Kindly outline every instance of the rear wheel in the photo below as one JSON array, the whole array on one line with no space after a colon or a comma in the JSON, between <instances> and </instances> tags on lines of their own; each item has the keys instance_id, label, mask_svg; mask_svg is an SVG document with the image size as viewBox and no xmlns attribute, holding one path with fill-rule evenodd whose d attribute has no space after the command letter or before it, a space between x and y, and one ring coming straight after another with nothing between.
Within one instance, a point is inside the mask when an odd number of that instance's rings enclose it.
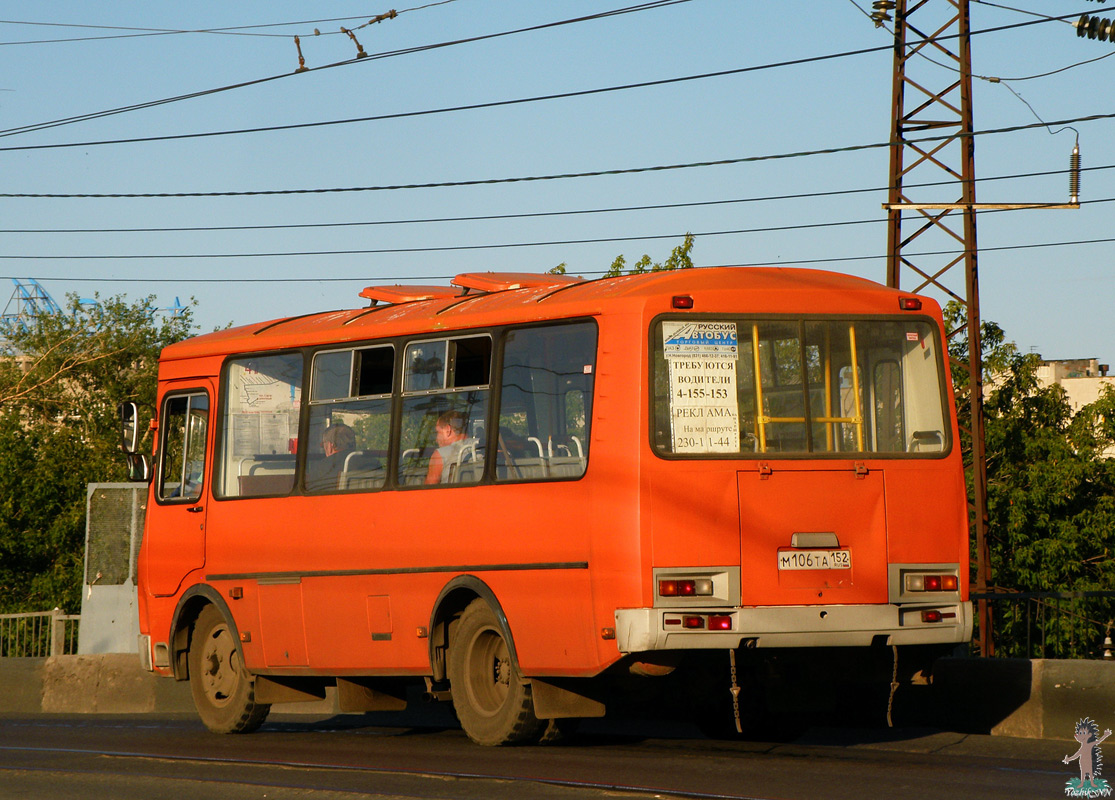
<instances>
[{"instance_id":1,"label":"rear wheel","mask_svg":"<svg viewBox=\"0 0 1115 800\"><path fill-rule=\"evenodd\" d=\"M230 627L220 612L210 604L203 609L194 625L188 657L191 689L195 705L200 717L209 730L218 733L249 733L261 727L269 712L270 705L255 702L255 679L244 667L240 650Z\"/></svg>"},{"instance_id":2,"label":"rear wheel","mask_svg":"<svg viewBox=\"0 0 1115 800\"><path fill-rule=\"evenodd\" d=\"M454 708L465 732L477 744L492 746L536 740L544 726L535 715L529 687L522 678L495 614L485 601L476 599L465 609L454 628L449 649L448 670Z\"/></svg>"}]
</instances>

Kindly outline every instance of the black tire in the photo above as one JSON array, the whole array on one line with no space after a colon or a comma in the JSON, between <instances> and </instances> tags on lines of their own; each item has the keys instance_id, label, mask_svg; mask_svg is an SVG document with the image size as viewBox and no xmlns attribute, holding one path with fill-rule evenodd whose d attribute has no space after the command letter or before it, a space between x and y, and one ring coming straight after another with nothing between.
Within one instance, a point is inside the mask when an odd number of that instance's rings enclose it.
<instances>
[{"instance_id":1,"label":"black tire","mask_svg":"<svg viewBox=\"0 0 1115 800\"><path fill-rule=\"evenodd\" d=\"M536 740L545 725L535 715L529 685L523 680L495 614L485 601L476 599L466 608L453 628L449 645L448 673L454 708L465 732L476 744L494 746Z\"/></svg>"},{"instance_id":2,"label":"black tire","mask_svg":"<svg viewBox=\"0 0 1115 800\"><path fill-rule=\"evenodd\" d=\"M255 679L244 667L240 649L231 629L221 613L210 604L202 610L194 624L189 653L189 675L192 694L199 716L210 731L217 733L251 733L262 725L270 710L270 705L257 703L255 699Z\"/></svg>"}]
</instances>

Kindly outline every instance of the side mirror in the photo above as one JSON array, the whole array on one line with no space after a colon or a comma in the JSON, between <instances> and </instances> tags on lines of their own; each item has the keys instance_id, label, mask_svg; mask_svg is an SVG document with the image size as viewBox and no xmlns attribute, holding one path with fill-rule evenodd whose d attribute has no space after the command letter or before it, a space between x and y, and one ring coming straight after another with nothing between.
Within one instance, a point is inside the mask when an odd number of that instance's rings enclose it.
<instances>
[{"instance_id":1,"label":"side mirror","mask_svg":"<svg viewBox=\"0 0 1115 800\"><path fill-rule=\"evenodd\" d=\"M135 454L139 438L138 413L138 408L135 402L130 401L119 404L119 412L121 421L122 439L121 449L128 454Z\"/></svg>"},{"instance_id":2,"label":"side mirror","mask_svg":"<svg viewBox=\"0 0 1115 800\"><path fill-rule=\"evenodd\" d=\"M151 462L148 456L136 452L141 434L139 427L139 414L137 404L130 401L119 404L119 414L121 422L121 448L125 454L127 462L129 480L137 482L149 482L151 478Z\"/></svg>"},{"instance_id":3,"label":"side mirror","mask_svg":"<svg viewBox=\"0 0 1115 800\"><path fill-rule=\"evenodd\" d=\"M126 455L128 470L128 476L130 481L148 483L151 478L150 460L147 455L132 453L127 453Z\"/></svg>"}]
</instances>

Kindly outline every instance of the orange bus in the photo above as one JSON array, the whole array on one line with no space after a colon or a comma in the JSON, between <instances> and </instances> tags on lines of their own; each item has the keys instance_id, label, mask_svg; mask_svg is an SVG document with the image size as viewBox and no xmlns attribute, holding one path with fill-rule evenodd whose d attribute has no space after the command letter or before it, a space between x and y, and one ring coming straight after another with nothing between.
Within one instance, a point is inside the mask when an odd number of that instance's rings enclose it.
<instances>
[{"instance_id":1,"label":"orange bus","mask_svg":"<svg viewBox=\"0 0 1115 800\"><path fill-rule=\"evenodd\" d=\"M550 274L473 273L456 276L451 286L381 286L364 289L367 307L285 318L199 336L166 348L160 360L156 445L138 576L142 660L148 670L190 682L200 716L214 732L247 732L261 725L272 703L334 697L341 711L401 709L410 683L423 684L428 697L451 702L467 735L483 745L538 740L566 719L604 715L610 675L662 675L693 658L720 658L736 680L736 659L829 652L937 653L971 639L966 496L940 308L932 301L849 276L804 269L704 268L587 280Z\"/></svg>"}]
</instances>

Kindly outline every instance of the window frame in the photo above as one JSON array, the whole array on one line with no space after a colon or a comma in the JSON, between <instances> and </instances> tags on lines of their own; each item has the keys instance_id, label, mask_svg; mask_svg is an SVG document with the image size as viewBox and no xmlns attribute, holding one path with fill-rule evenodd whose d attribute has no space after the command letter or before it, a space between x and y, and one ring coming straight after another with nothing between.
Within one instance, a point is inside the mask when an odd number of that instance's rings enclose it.
<instances>
[{"instance_id":1,"label":"window frame","mask_svg":"<svg viewBox=\"0 0 1115 800\"><path fill-rule=\"evenodd\" d=\"M480 443L488 454L498 450L498 415L501 403L504 351L508 335L515 332L591 323L594 335L592 391L583 396L586 414L587 440L592 436L592 416L596 402L597 366L600 344L600 326L595 316L580 316L439 332L422 331L412 334L345 342L331 342L303 347L228 354L223 360L216 389L216 408L210 407L210 425L222 426L220 431L215 430L211 469L212 497L219 502L294 496L316 497L342 494L416 490L426 488L460 488L499 484L560 482L581 480L587 473L590 451L589 440L584 442L585 471L576 476L532 477L516 480L497 480L495 458L486 458L481 476L476 482L427 485L404 484L398 479L405 401L410 398L473 392L485 393L484 435ZM289 492L278 494L246 494L228 495L221 493L217 465L223 463L228 442L223 427L228 410L228 390L230 369L233 363L274 356L299 356L301 360L300 400L297 429L298 451L295 455L295 481ZM382 486L320 491L309 491L305 486L313 409L363 400L386 400L391 404L384 482ZM483 338L488 340L488 383L406 391L407 349L413 344ZM356 351L390 347L393 351L392 393L312 400L315 389L314 367L318 356L349 351L354 359ZM452 380L456 356L454 352L444 367L445 384ZM349 391L356 391L355 363L351 360L349 368Z\"/></svg>"},{"instance_id":2,"label":"window frame","mask_svg":"<svg viewBox=\"0 0 1115 800\"><path fill-rule=\"evenodd\" d=\"M228 354L221 363L216 391L218 399L215 419L221 427L220 433L214 431L213 464L211 479L212 486L211 497L218 502L293 496L300 493L299 478L304 449L303 445L308 414L303 414L302 409L308 406L309 376L309 351L304 348L288 348L272 350L244 352ZM297 450L295 454L294 485L286 492L275 494L225 494L222 489L226 452L231 436L226 438L223 426L228 414L229 375L232 364L242 361L280 356L297 356L301 361L301 374L299 384L299 406L297 424L294 429L297 435Z\"/></svg>"},{"instance_id":3,"label":"window frame","mask_svg":"<svg viewBox=\"0 0 1115 800\"><path fill-rule=\"evenodd\" d=\"M695 461L727 460L740 462L821 460L825 461L896 460L931 460L944 459L952 453L956 445L952 430L955 418L955 407L949 396L948 356L937 321L927 314L911 314L905 315L884 313L864 314L706 312L694 314L667 312L651 317L646 334L648 372L646 406L648 410L648 444L656 457L666 460ZM675 453L659 445L656 388L656 355L661 323L671 321L730 321L749 326L754 323L793 323L802 331L806 331L810 323L869 323L882 322L923 324L928 328L939 356L936 360L938 396L941 405L944 441L939 451L895 451L853 450L830 452L820 450L791 452L767 450L702 453ZM865 440L875 441L873 396L861 386L865 411L869 412L871 424L864 423ZM799 347L808 347L807 335L799 343ZM808 367L802 363L803 378L808 376ZM806 417L816 423L814 414Z\"/></svg>"},{"instance_id":4,"label":"window frame","mask_svg":"<svg viewBox=\"0 0 1115 800\"><path fill-rule=\"evenodd\" d=\"M213 405L209 390L203 386L184 388L176 388L168 392L163 396L160 407L158 441L158 456L156 468L153 478L154 496L157 504L173 506L195 504L202 500L207 480L206 470L211 469L209 447L209 443L214 415ZM187 398L185 435L182 442L182 461L179 487L185 486L185 473L188 462L188 455L192 438L188 421L193 407L191 399L197 397L204 397L207 401L205 440L203 444L202 478L197 496L164 497L166 460L168 452L167 440L171 432L167 417L169 404L176 399Z\"/></svg>"}]
</instances>

